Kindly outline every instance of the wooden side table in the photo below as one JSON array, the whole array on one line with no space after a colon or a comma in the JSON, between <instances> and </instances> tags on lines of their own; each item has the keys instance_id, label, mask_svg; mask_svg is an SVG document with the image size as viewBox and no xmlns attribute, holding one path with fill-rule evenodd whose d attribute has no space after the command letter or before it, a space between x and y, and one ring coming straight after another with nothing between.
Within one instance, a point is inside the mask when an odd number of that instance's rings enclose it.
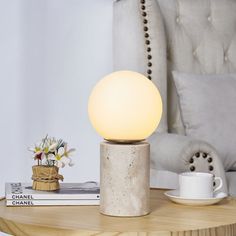
<instances>
[{"instance_id":1,"label":"wooden side table","mask_svg":"<svg viewBox=\"0 0 236 236\"><path fill-rule=\"evenodd\" d=\"M28 235L39 236L45 235L49 236L54 235L76 235L83 236L92 235L113 236L117 235L122 236L126 235L131 236L137 235L142 236L148 235L167 236L236 236L236 200L231 198L226 199L216 205L204 207L194 207L178 205L171 202L163 195L164 190L151 190L151 205L152 213L144 217L128 218L122 218L105 216L100 214L98 206L62 206L58 207L54 206L50 207L6 207L4 200L0 202L0 231L15 235L24 236Z\"/></svg>"}]
</instances>

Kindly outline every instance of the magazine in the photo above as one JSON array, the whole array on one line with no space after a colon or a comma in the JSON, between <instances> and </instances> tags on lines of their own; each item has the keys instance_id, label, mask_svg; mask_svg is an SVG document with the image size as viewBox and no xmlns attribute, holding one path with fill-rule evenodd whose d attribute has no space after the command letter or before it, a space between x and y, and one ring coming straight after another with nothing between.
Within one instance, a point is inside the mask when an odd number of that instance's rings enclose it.
<instances>
[{"instance_id":1,"label":"magazine","mask_svg":"<svg viewBox=\"0 0 236 236\"><path fill-rule=\"evenodd\" d=\"M32 189L32 184L30 183L6 183L5 187L5 191L6 199L9 200L69 200L73 199L78 200L99 200L100 198L100 193L99 184L96 182L87 182L83 183L61 183L60 185L60 189L55 191L37 191Z\"/></svg>"},{"instance_id":2,"label":"magazine","mask_svg":"<svg viewBox=\"0 0 236 236\"><path fill-rule=\"evenodd\" d=\"M70 206L81 205L79 206L90 205L99 205L100 200L94 199L96 200L90 199L91 200L71 199L62 200L58 199L54 200L53 199L49 200L8 200L7 198L6 203L6 205L9 206L15 206L13 207L22 206L58 206L63 205Z\"/></svg>"}]
</instances>

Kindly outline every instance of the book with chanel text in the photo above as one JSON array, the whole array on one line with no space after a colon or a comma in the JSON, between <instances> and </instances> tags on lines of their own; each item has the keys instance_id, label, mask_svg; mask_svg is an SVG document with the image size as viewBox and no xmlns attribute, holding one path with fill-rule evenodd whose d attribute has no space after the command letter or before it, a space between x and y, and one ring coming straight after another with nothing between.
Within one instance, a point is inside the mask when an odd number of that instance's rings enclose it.
<instances>
[{"instance_id":1,"label":"book with chanel text","mask_svg":"<svg viewBox=\"0 0 236 236\"><path fill-rule=\"evenodd\" d=\"M99 184L96 182L87 182L83 183L60 183L60 189L55 191L37 191L32 189L32 183L6 183L5 188L6 200L17 201L21 201L48 200L100 200L100 193Z\"/></svg>"}]
</instances>

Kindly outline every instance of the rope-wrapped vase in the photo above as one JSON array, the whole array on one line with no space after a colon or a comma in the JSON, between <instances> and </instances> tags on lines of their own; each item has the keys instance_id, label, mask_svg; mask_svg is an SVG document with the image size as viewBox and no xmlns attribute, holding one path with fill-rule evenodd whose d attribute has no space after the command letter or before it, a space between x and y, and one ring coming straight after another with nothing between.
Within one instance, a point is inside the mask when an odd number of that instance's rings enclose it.
<instances>
[{"instance_id":1,"label":"rope-wrapped vase","mask_svg":"<svg viewBox=\"0 0 236 236\"><path fill-rule=\"evenodd\" d=\"M32 167L33 172L32 181L33 179L33 184L32 189L37 190L49 191L53 191L58 189L60 188L59 181L64 179L62 175L58 174L59 168L56 166L50 166L36 165Z\"/></svg>"}]
</instances>

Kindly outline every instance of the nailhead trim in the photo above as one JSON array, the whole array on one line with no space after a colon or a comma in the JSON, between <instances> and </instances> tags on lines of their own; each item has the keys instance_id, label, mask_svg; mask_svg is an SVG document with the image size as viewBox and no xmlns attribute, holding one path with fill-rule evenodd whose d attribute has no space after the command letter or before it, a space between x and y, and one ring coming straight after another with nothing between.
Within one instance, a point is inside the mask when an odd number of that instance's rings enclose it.
<instances>
[{"instance_id":1,"label":"nailhead trim","mask_svg":"<svg viewBox=\"0 0 236 236\"><path fill-rule=\"evenodd\" d=\"M152 79L151 74L152 74L152 70L150 69L149 68L152 67L152 61L151 63L152 56L150 55L151 49L150 44L151 46L150 36L148 32L149 28L148 30L147 23L148 23L147 16L146 7L145 5L146 1L144 0L140 0L140 4L141 13L143 17L143 22L144 26L143 31L144 29L144 37L146 38L145 43L147 46L146 50L147 50L148 55L147 56L148 61L147 64L148 67L147 72L147 78L151 80Z\"/></svg>"},{"instance_id":2,"label":"nailhead trim","mask_svg":"<svg viewBox=\"0 0 236 236\"><path fill-rule=\"evenodd\" d=\"M213 160L211 157L209 157L208 161L210 164Z\"/></svg>"},{"instance_id":3,"label":"nailhead trim","mask_svg":"<svg viewBox=\"0 0 236 236\"><path fill-rule=\"evenodd\" d=\"M194 155L198 158L200 157L200 153L198 152Z\"/></svg>"},{"instance_id":4,"label":"nailhead trim","mask_svg":"<svg viewBox=\"0 0 236 236\"><path fill-rule=\"evenodd\" d=\"M200 151L200 152L195 153L194 156L192 156L189 160L189 167L190 171L195 171L196 169L195 165L194 167L194 162L198 162L198 159L201 158L206 161L206 165L208 165L208 167L207 167L210 172L214 171L214 167L212 163L213 162L213 158L211 157L209 153L203 152Z\"/></svg>"},{"instance_id":5,"label":"nailhead trim","mask_svg":"<svg viewBox=\"0 0 236 236\"><path fill-rule=\"evenodd\" d=\"M203 153L202 155L204 159L205 158L207 157L207 153Z\"/></svg>"},{"instance_id":6,"label":"nailhead trim","mask_svg":"<svg viewBox=\"0 0 236 236\"><path fill-rule=\"evenodd\" d=\"M190 158L189 162L192 163L194 162L194 159L192 158Z\"/></svg>"},{"instance_id":7,"label":"nailhead trim","mask_svg":"<svg viewBox=\"0 0 236 236\"><path fill-rule=\"evenodd\" d=\"M214 167L213 166L209 166L209 170L212 171L214 170Z\"/></svg>"}]
</instances>

